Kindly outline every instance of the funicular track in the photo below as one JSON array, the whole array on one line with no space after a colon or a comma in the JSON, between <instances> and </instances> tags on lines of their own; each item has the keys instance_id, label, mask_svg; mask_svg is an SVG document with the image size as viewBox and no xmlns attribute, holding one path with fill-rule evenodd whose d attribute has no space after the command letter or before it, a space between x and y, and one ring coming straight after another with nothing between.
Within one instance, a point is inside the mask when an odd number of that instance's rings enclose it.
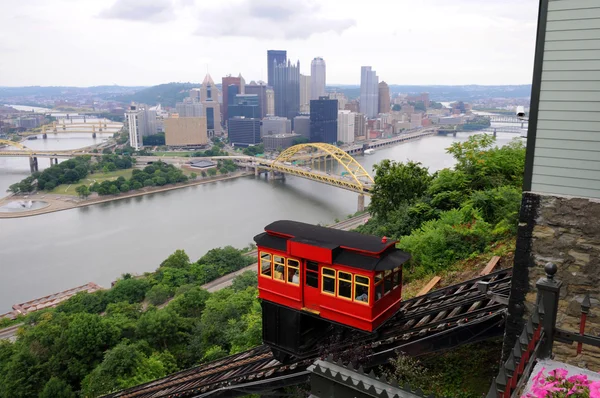
<instances>
[{"instance_id":1,"label":"funicular track","mask_svg":"<svg viewBox=\"0 0 600 398\"><path fill-rule=\"evenodd\" d=\"M399 351L412 355L420 355L498 335L503 332L505 306L495 302L477 289L477 281L488 281L494 293L507 294L510 288L512 267L457 284L436 290L428 294L404 301L399 312L383 325L373 339L369 340L359 334L341 344L327 348L327 352L340 352L361 346L367 354L369 365L380 364ZM106 397L140 397L149 398L172 397L232 397L300 383L307 379L309 372L305 370L321 353L316 350L305 359L288 364L282 364L273 358L269 348L265 345L206 364L185 370L151 382L112 394Z\"/></svg>"}]
</instances>

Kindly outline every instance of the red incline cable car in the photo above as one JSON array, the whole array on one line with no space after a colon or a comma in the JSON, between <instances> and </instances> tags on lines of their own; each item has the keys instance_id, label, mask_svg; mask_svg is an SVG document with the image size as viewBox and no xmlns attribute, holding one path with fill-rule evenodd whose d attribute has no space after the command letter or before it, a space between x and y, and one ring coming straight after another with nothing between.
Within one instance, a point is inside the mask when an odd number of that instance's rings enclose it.
<instances>
[{"instance_id":1,"label":"red incline cable car","mask_svg":"<svg viewBox=\"0 0 600 398\"><path fill-rule=\"evenodd\" d=\"M299 358L319 339L319 333L325 332L332 323L369 333L374 331L399 309L402 295L402 266L411 256L397 249L394 241L383 238L291 221L276 221L265 227L265 232L254 237L258 250L258 286L263 312L263 342L271 346L276 357L282 361L288 354Z\"/></svg>"}]
</instances>

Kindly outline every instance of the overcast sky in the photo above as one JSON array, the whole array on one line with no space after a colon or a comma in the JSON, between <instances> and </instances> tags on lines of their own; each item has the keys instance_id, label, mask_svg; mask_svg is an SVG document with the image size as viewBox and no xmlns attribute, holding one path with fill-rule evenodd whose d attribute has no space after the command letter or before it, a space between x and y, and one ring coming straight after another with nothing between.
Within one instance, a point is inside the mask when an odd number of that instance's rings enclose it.
<instances>
[{"instance_id":1,"label":"overcast sky","mask_svg":"<svg viewBox=\"0 0 600 398\"><path fill-rule=\"evenodd\" d=\"M224 75L241 73L247 80L267 80L266 52L269 48L287 50L289 60L300 60L302 73L309 74L311 58L322 55L327 65L327 84L360 84L360 66L371 65L381 78L391 84L531 84L536 31L538 0L171 0L0 0L0 86L48 85L83 86L112 84L125 85L151 85L169 82L201 82L208 69L216 82Z\"/></svg>"}]
</instances>

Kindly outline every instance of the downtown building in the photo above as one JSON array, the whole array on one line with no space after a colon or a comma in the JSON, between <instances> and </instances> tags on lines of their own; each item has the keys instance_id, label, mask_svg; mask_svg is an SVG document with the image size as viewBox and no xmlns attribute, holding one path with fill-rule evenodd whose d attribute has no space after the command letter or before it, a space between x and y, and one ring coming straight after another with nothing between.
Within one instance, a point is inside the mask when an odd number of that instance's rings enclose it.
<instances>
[{"instance_id":1,"label":"downtown building","mask_svg":"<svg viewBox=\"0 0 600 398\"><path fill-rule=\"evenodd\" d=\"M202 146L208 144L207 126L206 117L170 117L165 120L165 142L167 146Z\"/></svg>"},{"instance_id":2,"label":"downtown building","mask_svg":"<svg viewBox=\"0 0 600 398\"><path fill-rule=\"evenodd\" d=\"M320 97L319 99L310 101L310 142L322 142L332 144L337 143L338 123L338 107L337 100L332 100L327 97Z\"/></svg>"},{"instance_id":3,"label":"downtown building","mask_svg":"<svg viewBox=\"0 0 600 398\"><path fill-rule=\"evenodd\" d=\"M240 76L236 77L229 75L222 78L222 96L223 102L222 106L223 122L225 126L229 117L229 106L234 104L235 96L238 94L245 94L245 82L241 74L238 75Z\"/></svg>"},{"instance_id":4,"label":"downtown building","mask_svg":"<svg viewBox=\"0 0 600 398\"><path fill-rule=\"evenodd\" d=\"M267 62L268 78L267 83L269 87L274 87L274 70L276 65L285 65L287 62L287 52L284 50L267 50Z\"/></svg>"},{"instance_id":5,"label":"downtown building","mask_svg":"<svg viewBox=\"0 0 600 398\"><path fill-rule=\"evenodd\" d=\"M351 112L347 110L338 110L338 118L337 141L345 143L345 144L354 142L355 138L355 118L356 114Z\"/></svg>"},{"instance_id":6,"label":"downtown building","mask_svg":"<svg viewBox=\"0 0 600 398\"><path fill-rule=\"evenodd\" d=\"M257 95L253 94L237 94L233 99L233 103L229 107L229 118L238 117L252 118L256 118L260 119L260 112L259 99Z\"/></svg>"},{"instance_id":7,"label":"downtown building","mask_svg":"<svg viewBox=\"0 0 600 398\"><path fill-rule=\"evenodd\" d=\"M208 136L211 137L215 135L219 135L222 133L221 124L221 115L219 99L220 93L211 76L207 74L204 79L200 91L200 98L203 109L203 116L205 116L207 120L207 126Z\"/></svg>"},{"instance_id":8,"label":"downtown building","mask_svg":"<svg viewBox=\"0 0 600 398\"><path fill-rule=\"evenodd\" d=\"M143 145L143 137L157 134L158 126L156 112L149 109L146 105L140 104L131 104L124 115L128 124L130 145L138 151Z\"/></svg>"},{"instance_id":9,"label":"downtown building","mask_svg":"<svg viewBox=\"0 0 600 398\"><path fill-rule=\"evenodd\" d=\"M309 113L310 109L311 91L311 76L307 76L300 73L300 113Z\"/></svg>"},{"instance_id":10,"label":"downtown building","mask_svg":"<svg viewBox=\"0 0 600 398\"><path fill-rule=\"evenodd\" d=\"M273 74L273 87L275 98L275 115L292 119L300 112L300 61L293 65L289 60L287 64L282 64L274 65Z\"/></svg>"},{"instance_id":11,"label":"downtown building","mask_svg":"<svg viewBox=\"0 0 600 398\"><path fill-rule=\"evenodd\" d=\"M258 84L253 81L251 83L245 86L245 94L252 94L258 97L259 110L260 118L263 118L267 116L268 104L267 106L268 96L267 90L270 88L263 82L259 82Z\"/></svg>"},{"instance_id":12,"label":"downtown building","mask_svg":"<svg viewBox=\"0 0 600 398\"><path fill-rule=\"evenodd\" d=\"M180 102L176 103L176 110L180 118L186 117L204 117L203 107L200 102L195 102L189 101L189 99L185 97L184 102Z\"/></svg>"},{"instance_id":13,"label":"downtown building","mask_svg":"<svg viewBox=\"0 0 600 398\"><path fill-rule=\"evenodd\" d=\"M320 57L317 57L312 60L311 65L311 84L310 99L313 100L319 99L321 97L326 95L326 65L324 59Z\"/></svg>"},{"instance_id":14,"label":"downtown building","mask_svg":"<svg viewBox=\"0 0 600 398\"><path fill-rule=\"evenodd\" d=\"M378 84L378 113L383 113L385 114L391 112L391 101L390 92L388 84L384 80Z\"/></svg>"},{"instance_id":15,"label":"downtown building","mask_svg":"<svg viewBox=\"0 0 600 398\"><path fill-rule=\"evenodd\" d=\"M234 118L229 119L228 136L229 142L234 146L242 146L247 147L247 146L259 144L261 140L261 120L257 118L234 117Z\"/></svg>"},{"instance_id":16,"label":"downtown building","mask_svg":"<svg viewBox=\"0 0 600 398\"><path fill-rule=\"evenodd\" d=\"M361 69L360 103L360 113L362 113L368 118L374 118L377 116L379 109L378 105L379 91L378 77L375 71L372 70L371 66L363 66Z\"/></svg>"}]
</instances>

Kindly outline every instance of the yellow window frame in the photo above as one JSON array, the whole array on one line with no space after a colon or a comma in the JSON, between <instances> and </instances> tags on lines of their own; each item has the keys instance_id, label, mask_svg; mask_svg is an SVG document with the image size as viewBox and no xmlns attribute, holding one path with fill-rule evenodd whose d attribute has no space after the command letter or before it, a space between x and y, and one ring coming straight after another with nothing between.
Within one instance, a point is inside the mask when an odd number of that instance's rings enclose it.
<instances>
[{"instance_id":1,"label":"yellow window frame","mask_svg":"<svg viewBox=\"0 0 600 398\"><path fill-rule=\"evenodd\" d=\"M354 274L353 296L353 301L364 305L370 305L370 277L366 277L368 276ZM367 301L356 300L355 294L356 286L362 286L367 288ZM360 282L356 279L359 278L365 278L367 279L367 283Z\"/></svg>"},{"instance_id":2,"label":"yellow window frame","mask_svg":"<svg viewBox=\"0 0 600 398\"><path fill-rule=\"evenodd\" d=\"M260 262L259 264L260 268L260 276L272 279L273 275L273 257L272 253L268 252L263 252L262 250L259 254ZM263 266L263 261L265 261L262 256L263 254L267 254L269 257L269 261L270 265L271 275L267 275L263 274L263 269L262 264Z\"/></svg>"},{"instance_id":3,"label":"yellow window frame","mask_svg":"<svg viewBox=\"0 0 600 398\"><path fill-rule=\"evenodd\" d=\"M351 301L353 301L354 294L353 275L352 273L347 272L338 270L336 276L336 297L346 300ZM340 281L349 282L350 284L350 297L347 297L339 295L339 290L340 292L339 285ZM348 279L344 278L340 278L339 273L344 273L349 275L351 277Z\"/></svg>"},{"instance_id":4,"label":"yellow window frame","mask_svg":"<svg viewBox=\"0 0 600 398\"><path fill-rule=\"evenodd\" d=\"M286 257L279 255L273 255L272 258L272 279L281 283L285 283L286 281L287 270L286 269ZM283 267L283 271L281 272L282 276L283 279L279 279L275 277L276 267L277 266L281 266ZM282 259L282 262L276 262L274 257L278 257Z\"/></svg>"},{"instance_id":5,"label":"yellow window frame","mask_svg":"<svg viewBox=\"0 0 600 398\"><path fill-rule=\"evenodd\" d=\"M285 280L287 284L288 283L295 285L299 285L300 283L300 263L299 261L295 259L287 258L286 261L287 265L286 270ZM296 271L296 275L298 275L298 281L297 283L290 281L289 281L288 277L289 269L292 269ZM290 265L290 261L294 262L298 265Z\"/></svg>"},{"instance_id":6,"label":"yellow window frame","mask_svg":"<svg viewBox=\"0 0 600 398\"><path fill-rule=\"evenodd\" d=\"M321 293L335 297L336 297L337 289L337 277L336 270L331 268L323 267L321 269ZM334 291L333 293L325 291L324 289L325 283L325 278L328 278L333 279L334 285ZM325 275L325 270L332 271L334 275Z\"/></svg>"}]
</instances>

